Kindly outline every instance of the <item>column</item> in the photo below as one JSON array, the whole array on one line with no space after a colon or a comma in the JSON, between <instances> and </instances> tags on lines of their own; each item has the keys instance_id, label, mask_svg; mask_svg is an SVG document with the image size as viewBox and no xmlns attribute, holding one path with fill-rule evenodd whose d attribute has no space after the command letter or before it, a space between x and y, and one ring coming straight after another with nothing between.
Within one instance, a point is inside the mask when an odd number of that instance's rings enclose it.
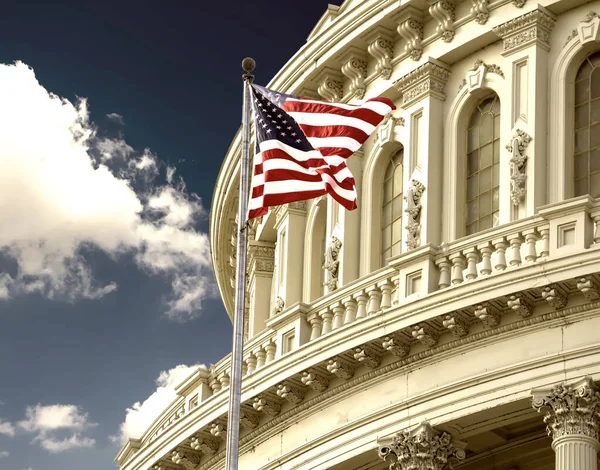
<instances>
[{"instance_id":1,"label":"column","mask_svg":"<svg viewBox=\"0 0 600 470\"><path fill-rule=\"evenodd\" d=\"M533 402L533 408L544 415L544 421L547 425L547 431L552 440L552 447L556 454L555 470L597 470L597 453L600 448L599 435L600 405L600 393L591 378L587 377L571 385L562 384L550 389L540 389L532 390Z\"/></svg>"},{"instance_id":2,"label":"column","mask_svg":"<svg viewBox=\"0 0 600 470\"><path fill-rule=\"evenodd\" d=\"M405 431L397 433L395 437L378 439L379 457L390 464L390 470L442 470L448 467L449 461L459 462L465 458L466 442L454 440L450 434L438 431L425 421L412 431Z\"/></svg>"},{"instance_id":3,"label":"column","mask_svg":"<svg viewBox=\"0 0 600 470\"><path fill-rule=\"evenodd\" d=\"M443 140L438 136L443 135L443 103L446 96L444 90L450 71L447 65L430 57L425 63L395 82L394 86L402 93L402 107L406 112L406 125L409 138L404 144L404 197L405 201L403 219L405 231L403 235L404 252L427 243L438 245L441 241L441 219L439 215L442 210L442 172L437 170L443 167Z\"/></svg>"},{"instance_id":4,"label":"column","mask_svg":"<svg viewBox=\"0 0 600 470\"><path fill-rule=\"evenodd\" d=\"M247 262L249 294L249 301L250 305L249 312L248 338L252 338L266 328L266 322L270 315L271 308L270 304L272 280L274 268L275 244L270 242L250 240L248 243L248 255Z\"/></svg>"}]
</instances>

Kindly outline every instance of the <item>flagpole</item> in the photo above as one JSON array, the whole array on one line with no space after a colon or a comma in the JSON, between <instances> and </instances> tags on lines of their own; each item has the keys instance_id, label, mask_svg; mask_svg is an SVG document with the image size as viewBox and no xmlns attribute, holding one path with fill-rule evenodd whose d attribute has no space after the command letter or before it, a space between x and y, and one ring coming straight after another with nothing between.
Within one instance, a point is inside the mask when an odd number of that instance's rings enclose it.
<instances>
[{"instance_id":1,"label":"flagpole","mask_svg":"<svg viewBox=\"0 0 600 470\"><path fill-rule=\"evenodd\" d=\"M230 388L226 446L225 470L238 470L239 436L239 429L241 398L242 363L243 353L243 339L245 296L245 268L247 245L247 222L249 187L250 131L251 109L251 87L254 77L251 73L255 67L255 61L251 58L245 58L242 62L242 67L244 71L243 80L242 145L240 164L240 178L238 216L237 257L236 270L235 301L233 324L233 339L232 344Z\"/></svg>"}]
</instances>

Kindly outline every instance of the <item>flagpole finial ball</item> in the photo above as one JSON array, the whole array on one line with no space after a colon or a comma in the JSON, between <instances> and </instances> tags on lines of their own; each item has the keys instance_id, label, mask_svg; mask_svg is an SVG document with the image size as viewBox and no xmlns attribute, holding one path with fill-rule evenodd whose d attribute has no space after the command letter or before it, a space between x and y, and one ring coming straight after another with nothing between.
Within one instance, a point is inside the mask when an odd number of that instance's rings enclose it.
<instances>
[{"instance_id":1,"label":"flagpole finial ball","mask_svg":"<svg viewBox=\"0 0 600 470\"><path fill-rule=\"evenodd\" d=\"M242 66L243 70L247 73L251 73L255 68L256 64L255 60L249 57L245 57L242 62Z\"/></svg>"}]
</instances>

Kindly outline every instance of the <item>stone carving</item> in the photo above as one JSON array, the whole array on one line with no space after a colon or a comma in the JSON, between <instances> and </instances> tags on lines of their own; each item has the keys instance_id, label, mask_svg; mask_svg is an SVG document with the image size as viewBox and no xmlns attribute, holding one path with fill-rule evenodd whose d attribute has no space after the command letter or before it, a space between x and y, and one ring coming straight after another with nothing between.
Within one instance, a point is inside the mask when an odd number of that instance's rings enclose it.
<instances>
[{"instance_id":1,"label":"stone carving","mask_svg":"<svg viewBox=\"0 0 600 470\"><path fill-rule=\"evenodd\" d=\"M278 384L276 393L280 397L295 405L299 403L304 399L305 391L301 388L289 383Z\"/></svg>"},{"instance_id":2,"label":"stone carving","mask_svg":"<svg viewBox=\"0 0 600 470\"><path fill-rule=\"evenodd\" d=\"M462 461L466 455L464 449L465 443L454 441L451 435L445 432L439 432L430 426L428 422L424 422L411 432L400 432L394 437L392 443L379 447L379 455L386 463L390 463L389 470L403 470L407 469L422 470L440 470L452 468L451 460Z\"/></svg>"},{"instance_id":3,"label":"stone carving","mask_svg":"<svg viewBox=\"0 0 600 470\"><path fill-rule=\"evenodd\" d=\"M439 339L439 335L429 325L425 324L420 324L412 326L412 336L417 340L423 344L428 347L432 347L436 345Z\"/></svg>"},{"instance_id":4,"label":"stone carving","mask_svg":"<svg viewBox=\"0 0 600 470\"><path fill-rule=\"evenodd\" d=\"M330 291L337 289L338 285L339 257L339 253L343 244L337 237L333 236L325 254L325 264L321 267L327 271L327 280L325 284Z\"/></svg>"},{"instance_id":5,"label":"stone carving","mask_svg":"<svg viewBox=\"0 0 600 470\"><path fill-rule=\"evenodd\" d=\"M353 377L354 373L354 367L344 360L338 357L334 357L333 359L329 360L327 366L327 370L331 373L344 380L348 380Z\"/></svg>"},{"instance_id":6,"label":"stone carving","mask_svg":"<svg viewBox=\"0 0 600 470\"><path fill-rule=\"evenodd\" d=\"M469 326L467 322L463 318L459 316L455 313L452 313L445 316L442 322L444 327L451 331L453 335L458 337L462 337L467 335L469 331Z\"/></svg>"},{"instance_id":7,"label":"stone carving","mask_svg":"<svg viewBox=\"0 0 600 470\"><path fill-rule=\"evenodd\" d=\"M507 303L507 307L514 311L517 315L523 318L529 317L533 312L533 308L529 302L525 298L519 294L509 295Z\"/></svg>"},{"instance_id":8,"label":"stone carving","mask_svg":"<svg viewBox=\"0 0 600 470\"><path fill-rule=\"evenodd\" d=\"M378 127L377 134L379 144L382 145L393 140L394 140L394 130L397 125L401 126L405 126L405 121L403 117L395 117L388 113Z\"/></svg>"},{"instance_id":9,"label":"stone carving","mask_svg":"<svg viewBox=\"0 0 600 470\"><path fill-rule=\"evenodd\" d=\"M354 348L354 359L360 363L366 365L368 368L373 369L377 368L381 362L381 356L372 348L367 345L365 345L358 347Z\"/></svg>"},{"instance_id":10,"label":"stone carving","mask_svg":"<svg viewBox=\"0 0 600 470\"><path fill-rule=\"evenodd\" d=\"M401 341L397 336L392 334L383 338L382 343L383 349L389 352L393 355L400 358L406 357L410 351L410 346Z\"/></svg>"},{"instance_id":11,"label":"stone carving","mask_svg":"<svg viewBox=\"0 0 600 470\"><path fill-rule=\"evenodd\" d=\"M444 88L449 76L450 72L441 62L431 60L394 82L394 86L402 93L403 107L407 107L426 96L431 95L436 97L441 100L445 100Z\"/></svg>"},{"instance_id":12,"label":"stone carving","mask_svg":"<svg viewBox=\"0 0 600 470\"><path fill-rule=\"evenodd\" d=\"M592 301L600 299L600 289L597 284L591 276L577 278L577 288L584 296L588 300Z\"/></svg>"},{"instance_id":13,"label":"stone carving","mask_svg":"<svg viewBox=\"0 0 600 470\"><path fill-rule=\"evenodd\" d=\"M533 398L532 407L544 415L544 421L547 425L547 432L553 439L574 434L587 436L599 440L600 393L591 378L587 377L572 385L561 384L548 391L532 391Z\"/></svg>"},{"instance_id":14,"label":"stone carving","mask_svg":"<svg viewBox=\"0 0 600 470\"><path fill-rule=\"evenodd\" d=\"M500 315L497 309L493 305L489 304L484 304L475 306L474 315L488 327L492 327L498 325L500 322Z\"/></svg>"},{"instance_id":15,"label":"stone carving","mask_svg":"<svg viewBox=\"0 0 600 470\"><path fill-rule=\"evenodd\" d=\"M493 32L497 34L503 41L503 53L509 53L534 43L539 45L545 49L550 51L550 34L555 24L555 19L551 16L543 8L539 8L493 28ZM520 2L521 0L515 0Z\"/></svg>"},{"instance_id":16,"label":"stone carving","mask_svg":"<svg viewBox=\"0 0 600 470\"><path fill-rule=\"evenodd\" d=\"M399 35L406 40L405 51L414 61L418 61L421 57L423 50L422 42L423 38L423 23L421 19L422 13L414 7L408 7L403 10L398 20L398 25L397 30Z\"/></svg>"},{"instance_id":17,"label":"stone carving","mask_svg":"<svg viewBox=\"0 0 600 470\"><path fill-rule=\"evenodd\" d=\"M482 25L486 23L489 18L488 0L471 0L472 6L470 12L473 18L478 24Z\"/></svg>"},{"instance_id":18,"label":"stone carving","mask_svg":"<svg viewBox=\"0 0 600 470\"><path fill-rule=\"evenodd\" d=\"M200 457L190 452L186 452L182 450L174 450L171 454L171 458L174 463L182 466L190 470L194 470L196 466L200 463Z\"/></svg>"},{"instance_id":19,"label":"stone carving","mask_svg":"<svg viewBox=\"0 0 600 470\"><path fill-rule=\"evenodd\" d=\"M210 439L200 435L192 437L190 442L190 446L195 450L199 451L206 455L212 455L217 452L219 447L219 443L213 439Z\"/></svg>"},{"instance_id":20,"label":"stone carving","mask_svg":"<svg viewBox=\"0 0 600 470\"><path fill-rule=\"evenodd\" d=\"M279 296L275 299L274 306L274 310L276 315L282 312L285 306L285 302L283 298Z\"/></svg>"},{"instance_id":21,"label":"stone carving","mask_svg":"<svg viewBox=\"0 0 600 470\"><path fill-rule=\"evenodd\" d=\"M337 102L342 100L343 96L343 76L339 71L326 67L316 80L319 84L317 90L321 97L331 102Z\"/></svg>"},{"instance_id":22,"label":"stone carving","mask_svg":"<svg viewBox=\"0 0 600 470\"><path fill-rule=\"evenodd\" d=\"M530 136L522 130L516 129L511 142L506 146L507 150L514 155L510 160L511 170L511 198L513 205L518 206L523 199L526 193L525 183L526 179L526 167L527 157L525 154L525 150L531 140Z\"/></svg>"},{"instance_id":23,"label":"stone carving","mask_svg":"<svg viewBox=\"0 0 600 470\"><path fill-rule=\"evenodd\" d=\"M210 433L214 436L220 438L225 438L226 436L226 426L222 424L218 423L212 423L210 429Z\"/></svg>"},{"instance_id":24,"label":"stone carving","mask_svg":"<svg viewBox=\"0 0 600 470\"><path fill-rule=\"evenodd\" d=\"M599 40L598 35L599 30L598 25L600 24L599 15L593 11L590 11L584 18L580 23L579 28L573 29L571 33L567 38L565 42L565 46L573 39L578 36L582 44L591 41L595 41Z\"/></svg>"},{"instance_id":25,"label":"stone carving","mask_svg":"<svg viewBox=\"0 0 600 470\"><path fill-rule=\"evenodd\" d=\"M258 272L273 273L274 267L275 250L274 246L268 246L264 244L266 242L259 242L251 241L248 245L248 255L247 268L249 272Z\"/></svg>"},{"instance_id":26,"label":"stone carving","mask_svg":"<svg viewBox=\"0 0 600 470\"><path fill-rule=\"evenodd\" d=\"M406 244L409 249L416 249L419 245L420 220L419 222L421 207L420 200L425 189L425 186L417 180L413 179L404 198L407 202L407 207L404 212L408 213L408 222L405 227L407 230L407 240Z\"/></svg>"},{"instance_id":27,"label":"stone carving","mask_svg":"<svg viewBox=\"0 0 600 470\"><path fill-rule=\"evenodd\" d=\"M501 76L503 78L505 78L504 74L500 67L498 65L494 64L487 64L483 61L481 59L477 59L474 63L473 67L472 67L471 71L475 71L480 68L479 67L483 65L486 73L494 73Z\"/></svg>"},{"instance_id":28,"label":"stone carving","mask_svg":"<svg viewBox=\"0 0 600 470\"><path fill-rule=\"evenodd\" d=\"M342 63L341 72L350 79L349 92L358 99L363 99L365 95L366 89L365 80L367 76L367 65L366 54L360 49L352 46L346 50L340 59Z\"/></svg>"},{"instance_id":29,"label":"stone carving","mask_svg":"<svg viewBox=\"0 0 600 470\"><path fill-rule=\"evenodd\" d=\"M305 385L309 387L318 392L326 390L329 384L329 379L325 376L313 369L308 369L310 370L302 372L301 382Z\"/></svg>"},{"instance_id":30,"label":"stone carving","mask_svg":"<svg viewBox=\"0 0 600 470\"><path fill-rule=\"evenodd\" d=\"M450 42L453 38L455 34L454 24L455 18L455 7L449 0L439 0L429 6L429 12L433 18L437 21L438 25L436 29L437 33L441 36L444 42Z\"/></svg>"},{"instance_id":31,"label":"stone carving","mask_svg":"<svg viewBox=\"0 0 600 470\"><path fill-rule=\"evenodd\" d=\"M264 412L266 414L270 416L274 416L278 414L281 409L280 403L263 396L259 396L254 398L253 404L253 408L260 412Z\"/></svg>"},{"instance_id":32,"label":"stone carving","mask_svg":"<svg viewBox=\"0 0 600 470\"><path fill-rule=\"evenodd\" d=\"M514 4L517 8L521 8L525 5L527 0L512 0L513 6Z\"/></svg>"},{"instance_id":33,"label":"stone carving","mask_svg":"<svg viewBox=\"0 0 600 470\"><path fill-rule=\"evenodd\" d=\"M257 414L244 410L240 411L240 424L246 428L250 429L254 429L258 426L259 422L259 417Z\"/></svg>"},{"instance_id":34,"label":"stone carving","mask_svg":"<svg viewBox=\"0 0 600 470\"><path fill-rule=\"evenodd\" d=\"M567 299L565 295L556 288L556 286L546 286L541 289L541 294L543 299L547 301L553 308L557 309L561 309L565 307L567 303Z\"/></svg>"},{"instance_id":35,"label":"stone carving","mask_svg":"<svg viewBox=\"0 0 600 470\"><path fill-rule=\"evenodd\" d=\"M378 74L385 80L389 80L393 70L391 62L393 55L393 36L392 32L380 26L372 33L368 35L365 39L369 44L367 50L369 54L375 58L377 62L375 69Z\"/></svg>"}]
</instances>

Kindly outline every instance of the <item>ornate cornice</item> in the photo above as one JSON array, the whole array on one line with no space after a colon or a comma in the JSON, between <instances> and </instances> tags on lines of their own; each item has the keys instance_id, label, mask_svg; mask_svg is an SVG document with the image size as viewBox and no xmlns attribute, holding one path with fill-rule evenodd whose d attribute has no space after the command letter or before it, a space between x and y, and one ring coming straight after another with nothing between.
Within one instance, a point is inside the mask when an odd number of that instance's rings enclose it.
<instances>
[{"instance_id":1,"label":"ornate cornice","mask_svg":"<svg viewBox=\"0 0 600 470\"><path fill-rule=\"evenodd\" d=\"M430 59L426 63L394 82L394 86L402 93L402 106L406 108L420 100L427 97L432 96L444 101L446 96L444 91L445 85L448 80L450 73L449 67L441 62Z\"/></svg>"},{"instance_id":2,"label":"ornate cornice","mask_svg":"<svg viewBox=\"0 0 600 470\"><path fill-rule=\"evenodd\" d=\"M493 28L493 30L503 41L503 55L509 55L525 47L535 44L548 51L550 50L551 44L550 34L555 24L555 19L554 15L544 8L538 5L538 9L525 14Z\"/></svg>"}]
</instances>

